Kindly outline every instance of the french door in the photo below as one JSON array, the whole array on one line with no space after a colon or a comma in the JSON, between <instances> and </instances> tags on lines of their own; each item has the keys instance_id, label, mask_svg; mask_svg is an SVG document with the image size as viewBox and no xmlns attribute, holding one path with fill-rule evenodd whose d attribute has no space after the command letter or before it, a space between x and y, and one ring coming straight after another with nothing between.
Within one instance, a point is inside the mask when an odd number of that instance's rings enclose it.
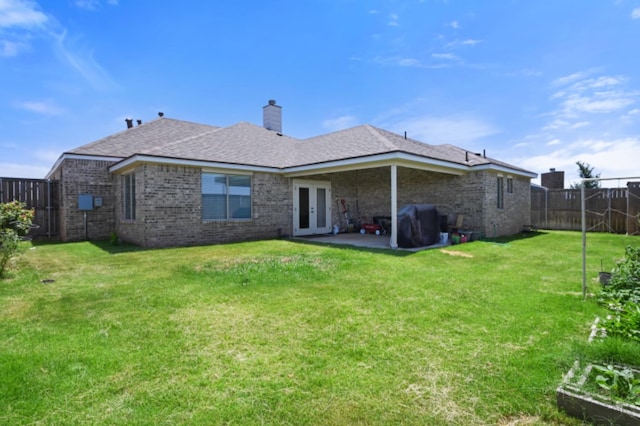
<instances>
[{"instance_id":1,"label":"french door","mask_svg":"<svg viewBox=\"0 0 640 426\"><path fill-rule=\"evenodd\" d=\"M294 180L294 191L293 195L294 209L294 235L297 236L317 234L322 234L331 232L331 182L317 181Z\"/></svg>"}]
</instances>

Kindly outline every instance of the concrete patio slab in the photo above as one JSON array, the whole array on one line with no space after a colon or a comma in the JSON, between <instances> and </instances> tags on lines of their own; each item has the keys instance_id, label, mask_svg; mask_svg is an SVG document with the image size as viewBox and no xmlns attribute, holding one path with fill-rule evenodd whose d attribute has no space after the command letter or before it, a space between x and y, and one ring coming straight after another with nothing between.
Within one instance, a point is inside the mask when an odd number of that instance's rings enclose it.
<instances>
[{"instance_id":1,"label":"concrete patio slab","mask_svg":"<svg viewBox=\"0 0 640 426\"><path fill-rule=\"evenodd\" d=\"M373 234L347 233L341 233L337 234L329 234L300 237L291 237L298 240L318 242L339 245L347 245L349 246L382 249L391 249L390 244L390 239L388 235L382 235L378 236ZM422 250L446 247L451 244L435 244L429 246L414 248L398 248L397 250L416 252Z\"/></svg>"}]
</instances>

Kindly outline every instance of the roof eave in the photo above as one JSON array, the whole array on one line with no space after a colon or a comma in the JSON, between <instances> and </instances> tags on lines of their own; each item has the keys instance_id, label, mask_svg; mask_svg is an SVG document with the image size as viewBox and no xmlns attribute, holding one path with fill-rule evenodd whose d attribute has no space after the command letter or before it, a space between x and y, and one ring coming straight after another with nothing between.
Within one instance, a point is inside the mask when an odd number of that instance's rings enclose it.
<instances>
[{"instance_id":1,"label":"roof eave","mask_svg":"<svg viewBox=\"0 0 640 426\"><path fill-rule=\"evenodd\" d=\"M45 179L50 179L55 172L66 159L84 160L103 161L112 161L116 162L122 160L122 157L105 156L97 155L78 154L72 153L63 153L54 164L48 173L46 174Z\"/></svg>"},{"instance_id":2,"label":"roof eave","mask_svg":"<svg viewBox=\"0 0 640 426\"><path fill-rule=\"evenodd\" d=\"M490 164L485 164L473 166L469 169L474 170L488 170L498 172L508 173L512 174L533 179L538 177L538 174L533 172L528 171L515 168L512 168L497 164L489 163Z\"/></svg>"},{"instance_id":3,"label":"roof eave","mask_svg":"<svg viewBox=\"0 0 640 426\"><path fill-rule=\"evenodd\" d=\"M396 165L424 170L450 174L455 175L461 175L468 171L468 166L441 160L434 159L402 152L389 152L391 153L378 154L324 162L304 165L287 167L283 169L285 176L292 177L302 176L311 174L330 173L345 171Z\"/></svg>"}]
</instances>

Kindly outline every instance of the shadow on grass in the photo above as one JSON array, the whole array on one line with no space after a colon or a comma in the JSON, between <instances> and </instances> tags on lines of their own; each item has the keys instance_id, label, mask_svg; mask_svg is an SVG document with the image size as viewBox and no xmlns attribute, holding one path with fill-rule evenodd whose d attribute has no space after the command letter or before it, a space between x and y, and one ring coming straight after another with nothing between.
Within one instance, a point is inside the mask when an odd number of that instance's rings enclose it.
<instances>
[{"instance_id":1,"label":"shadow on grass","mask_svg":"<svg viewBox=\"0 0 640 426\"><path fill-rule=\"evenodd\" d=\"M110 254L114 254L134 252L151 250L146 248L126 243L122 243L114 244L107 240L91 241L69 242L64 242L52 240L46 240L37 239L30 241L34 247L43 246L61 245L83 243L87 243L101 250Z\"/></svg>"},{"instance_id":2,"label":"shadow on grass","mask_svg":"<svg viewBox=\"0 0 640 426\"><path fill-rule=\"evenodd\" d=\"M390 248L371 247L350 245L346 243L337 243L318 241L312 239L300 238L285 239L285 240L297 244L301 244L322 246L329 247L356 252L363 252L374 253L398 257L407 257L424 250L428 250L445 248L450 246L437 245L414 249L399 249L395 250ZM79 243L88 243L94 247L112 255L124 253L148 251L151 250L162 250L162 248L146 248L127 243L120 242L115 244L108 240L101 240L97 241L83 241ZM510 236L495 238L483 238L482 241L500 244L505 244L524 239L545 235L548 232L538 231L529 231ZM70 244L75 244L72 242L64 242L52 240L40 239L35 239L31 241L33 246L40 246ZM224 244L211 244L214 245L226 245ZM231 244L239 244L237 243L228 243ZM174 247L166 247L169 249Z\"/></svg>"},{"instance_id":3,"label":"shadow on grass","mask_svg":"<svg viewBox=\"0 0 640 426\"><path fill-rule=\"evenodd\" d=\"M482 241L503 244L505 244L525 239L546 235L549 233L547 232L537 230L539 231L524 231L514 235L494 238L483 238Z\"/></svg>"},{"instance_id":4,"label":"shadow on grass","mask_svg":"<svg viewBox=\"0 0 640 426\"><path fill-rule=\"evenodd\" d=\"M400 249L401 250L396 250L389 248L383 248L360 246L350 245L347 243L337 243L318 241L314 241L313 239L293 238L286 241L297 244L312 245L328 247L349 251L374 253L393 256L396 257L406 257L414 254L418 251L411 251ZM431 248L441 248L441 246L435 246ZM423 249L430 249L428 247Z\"/></svg>"}]
</instances>

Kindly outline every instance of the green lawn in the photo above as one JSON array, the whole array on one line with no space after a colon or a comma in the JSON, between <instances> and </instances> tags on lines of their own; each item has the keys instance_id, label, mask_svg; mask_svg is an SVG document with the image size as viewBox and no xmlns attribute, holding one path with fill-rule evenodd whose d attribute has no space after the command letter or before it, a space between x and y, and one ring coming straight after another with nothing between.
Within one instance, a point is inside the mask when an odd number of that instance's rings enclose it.
<instances>
[{"instance_id":1,"label":"green lawn","mask_svg":"<svg viewBox=\"0 0 640 426\"><path fill-rule=\"evenodd\" d=\"M24 253L0 284L0 424L169 424L385 425L580 424L556 411L554 390L586 342L594 316L606 313L591 297L583 301L581 289L581 234L569 232L543 232L500 242L480 242L414 253L333 247L282 240L187 248L147 250L104 243L24 244ZM597 291L601 259L609 270L624 253L624 245L640 243L637 238L605 234L588 235L589 292Z\"/></svg>"}]
</instances>

